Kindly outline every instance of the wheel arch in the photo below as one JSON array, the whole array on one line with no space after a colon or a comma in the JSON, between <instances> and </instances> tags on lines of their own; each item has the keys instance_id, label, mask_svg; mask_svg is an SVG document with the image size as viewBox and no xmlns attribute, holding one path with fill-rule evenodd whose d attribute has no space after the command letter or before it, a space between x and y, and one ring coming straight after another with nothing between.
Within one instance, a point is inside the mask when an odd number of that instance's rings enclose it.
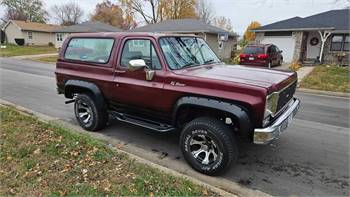
<instances>
[{"instance_id":1,"label":"wheel arch","mask_svg":"<svg viewBox=\"0 0 350 197\"><path fill-rule=\"evenodd\" d=\"M179 117L181 110L187 107L194 108L207 109L216 112L222 112L229 115L229 116L234 118L238 123L240 127L240 132L247 134L250 134L251 129L253 125L252 124L253 122L248 108L240 104L223 101L220 101L215 99L202 97L192 96L187 96L185 97L181 97L176 103L173 110L173 117L172 122L175 127L179 126L178 125Z\"/></svg>"},{"instance_id":2,"label":"wheel arch","mask_svg":"<svg viewBox=\"0 0 350 197\"><path fill-rule=\"evenodd\" d=\"M101 104L105 102L104 97L101 90L100 89L97 85L91 82L84 81L80 80L69 80L65 83L64 90L64 94L66 98L73 98L74 94L77 93L87 92L93 95L97 102L97 103Z\"/></svg>"}]
</instances>

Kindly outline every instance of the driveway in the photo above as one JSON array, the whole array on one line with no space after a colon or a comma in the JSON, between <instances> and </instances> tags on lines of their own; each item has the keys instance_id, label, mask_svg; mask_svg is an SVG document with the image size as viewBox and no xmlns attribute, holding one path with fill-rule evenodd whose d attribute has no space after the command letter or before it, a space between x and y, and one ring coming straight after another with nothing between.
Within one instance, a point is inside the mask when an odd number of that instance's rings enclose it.
<instances>
[{"instance_id":1,"label":"driveway","mask_svg":"<svg viewBox=\"0 0 350 197\"><path fill-rule=\"evenodd\" d=\"M220 177L208 177L200 175L189 168L183 159L178 147L178 134L156 134L146 129L113 121L107 129L103 130L102 134L119 140L126 150L128 146L137 147L128 151L159 164L194 176L215 185L224 185L225 189L230 189L232 181L254 189L258 189L269 194L280 196L294 195L321 196L349 196L349 98L343 98L296 93L302 103L301 108L290 128L274 144L267 146L252 145L240 142L240 154L238 164L234 166L224 175ZM0 63L0 98L44 114L50 115L77 125L74 117L72 105L65 105L63 95L57 95L54 76L54 65L40 63L24 60L1 58Z\"/></svg>"}]
</instances>

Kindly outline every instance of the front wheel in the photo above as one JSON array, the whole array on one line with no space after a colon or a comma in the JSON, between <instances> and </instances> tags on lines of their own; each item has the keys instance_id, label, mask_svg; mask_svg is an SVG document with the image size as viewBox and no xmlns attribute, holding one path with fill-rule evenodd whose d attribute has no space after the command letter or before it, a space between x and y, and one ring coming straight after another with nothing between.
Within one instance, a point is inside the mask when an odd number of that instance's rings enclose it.
<instances>
[{"instance_id":1,"label":"front wheel","mask_svg":"<svg viewBox=\"0 0 350 197\"><path fill-rule=\"evenodd\" d=\"M184 128L181 134L180 140L180 144L185 160L190 164L192 168L202 173L209 175L217 175L223 173L229 167L232 162L236 162L238 153L237 147L233 133L224 123L216 119L208 117L200 117L188 123Z\"/></svg>"}]
</instances>

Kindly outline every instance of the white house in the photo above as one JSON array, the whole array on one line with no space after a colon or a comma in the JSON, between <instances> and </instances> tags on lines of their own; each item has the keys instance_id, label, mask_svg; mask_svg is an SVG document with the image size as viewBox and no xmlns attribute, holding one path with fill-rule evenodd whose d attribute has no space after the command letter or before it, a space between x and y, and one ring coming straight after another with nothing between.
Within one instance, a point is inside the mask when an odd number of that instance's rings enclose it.
<instances>
[{"instance_id":1,"label":"white house","mask_svg":"<svg viewBox=\"0 0 350 197\"><path fill-rule=\"evenodd\" d=\"M15 39L24 39L26 45L49 45L50 42L57 48L61 47L63 42L67 35L74 33L104 32L118 32L122 31L122 30L113 26L99 22L86 22L79 24L71 26L63 26L48 24L25 21L11 20L3 26L2 30L5 35L5 43L16 44Z\"/></svg>"},{"instance_id":2,"label":"white house","mask_svg":"<svg viewBox=\"0 0 350 197\"><path fill-rule=\"evenodd\" d=\"M54 45L58 48L61 47L64 40L69 34L74 33L84 33L103 32L119 32L123 31L123 30L113 26L100 22L95 22L87 21L89 22L84 22L80 24L69 26L62 27L58 29L55 30L56 44Z\"/></svg>"},{"instance_id":3,"label":"white house","mask_svg":"<svg viewBox=\"0 0 350 197\"><path fill-rule=\"evenodd\" d=\"M5 39L4 39L6 43L15 44L16 44L15 39L24 39L25 43L25 44L34 45L47 45L50 43L55 44L56 39L55 38L55 29L60 28L60 26L56 25L46 24L42 23L30 22L26 21L10 20L3 26L2 30L5 34Z\"/></svg>"}]
</instances>

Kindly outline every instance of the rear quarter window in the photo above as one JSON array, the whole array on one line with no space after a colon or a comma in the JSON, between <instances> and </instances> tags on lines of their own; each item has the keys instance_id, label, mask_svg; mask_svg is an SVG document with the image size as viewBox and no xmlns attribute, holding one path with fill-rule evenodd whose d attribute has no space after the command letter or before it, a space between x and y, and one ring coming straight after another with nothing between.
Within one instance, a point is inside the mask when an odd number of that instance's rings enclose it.
<instances>
[{"instance_id":1,"label":"rear quarter window","mask_svg":"<svg viewBox=\"0 0 350 197\"><path fill-rule=\"evenodd\" d=\"M244 53L247 54L263 54L264 52L264 48L262 47L251 46L247 46L244 50Z\"/></svg>"},{"instance_id":2,"label":"rear quarter window","mask_svg":"<svg viewBox=\"0 0 350 197\"><path fill-rule=\"evenodd\" d=\"M65 52L64 58L70 60L74 60L86 62L90 62L95 63L104 64L108 63L114 43L114 39L110 38L72 38L69 42Z\"/></svg>"}]
</instances>

